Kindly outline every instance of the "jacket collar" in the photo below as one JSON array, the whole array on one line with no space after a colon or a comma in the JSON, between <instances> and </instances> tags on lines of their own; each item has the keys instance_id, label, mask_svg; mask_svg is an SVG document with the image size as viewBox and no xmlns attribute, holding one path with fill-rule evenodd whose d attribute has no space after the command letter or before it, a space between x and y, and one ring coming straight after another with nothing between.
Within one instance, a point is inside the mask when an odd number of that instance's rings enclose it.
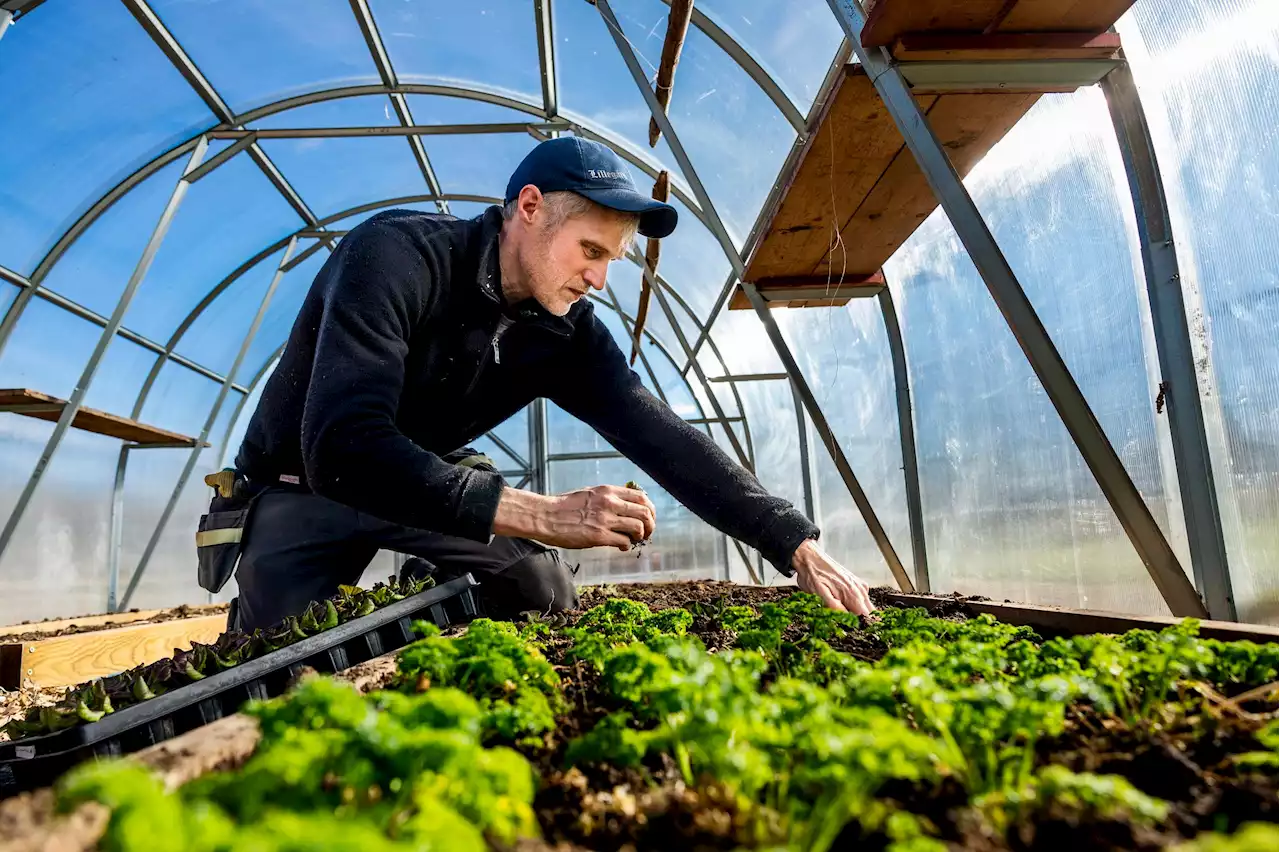
<instances>
[{"instance_id":1,"label":"jacket collar","mask_svg":"<svg viewBox=\"0 0 1280 852\"><path fill-rule=\"evenodd\" d=\"M558 317L551 314L534 299L526 299L512 306L508 306L502 293L499 254L499 236L502 226L502 208L496 205L488 208L479 218L480 257L477 267L477 287L486 300L501 309L518 322L541 327L565 337L570 336L574 330L574 323L568 318L577 312L573 309L568 316Z\"/></svg>"}]
</instances>

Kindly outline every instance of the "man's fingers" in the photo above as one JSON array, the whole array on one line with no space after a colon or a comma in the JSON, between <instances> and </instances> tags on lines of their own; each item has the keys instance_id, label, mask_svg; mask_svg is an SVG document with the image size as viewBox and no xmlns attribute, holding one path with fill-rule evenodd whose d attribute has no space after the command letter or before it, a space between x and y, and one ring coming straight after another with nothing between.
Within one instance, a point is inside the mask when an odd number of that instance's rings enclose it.
<instances>
[{"instance_id":1,"label":"man's fingers","mask_svg":"<svg viewBox=\"0 0 1280 852\"><path fill-rule=\"evenodd\" d=\"M643 533L640 540L647 539L651 536L656 525L656 513L652 503L644 493L633 489L624 489L625 498L617 498L617 502L611 506L617 515L639 519L643 525Z\"/></svg>"},{"instance_id":2,"label":"man's fingers","mask_svg":"<svg viewBox=\"0 0 1280 852\"><path fill-rule=\"evenodd\" d=\"M639 519L627 517L620 517L611 525L611 529L628 537L628 547L632 544L641 541L645 538L645 525Z\"/></svg>"},{"instance_id":3,"label":"man's fingers","mask_svg":"<svg viewBox=\"0 0 1280 852\"><path fill-rule=\"evenodd\" d=\"M823 583L818 586L818 593L824 604L828 608L840 611L847 611L847 608L837 595L831 590L827 584Z\"/></svg>"}]
</instances>

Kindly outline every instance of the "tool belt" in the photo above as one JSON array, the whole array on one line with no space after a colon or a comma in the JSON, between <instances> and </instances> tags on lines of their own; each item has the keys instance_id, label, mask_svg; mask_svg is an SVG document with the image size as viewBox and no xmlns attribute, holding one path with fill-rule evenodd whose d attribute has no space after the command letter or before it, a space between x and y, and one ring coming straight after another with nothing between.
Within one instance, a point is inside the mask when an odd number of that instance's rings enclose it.
<instances>
[{"instance_id":1,"label":"tool belt","mask_svg":"<svg viewBox=\"0 0 1280 852\"><path fill-rule=\"evenodd\" d=\"M203 481L214 490L209 512L201 516L196 535L199 586L212 593L220 591L234 573L240 553L244 534L254 502L267 488L252 483L241 473L232 469L225 469L205 476Z\"/></svg>"},{"instance_id":2,"label":"tool belt","mask_svg":"<svg viewBox=\"0 0 1280 852\"><path fill-rule=\"evenodd\" d=\"M212 593L218 593L234 575L253 508L258 497L272 487L308 490L299 476L281 475L278 480L268 484L249 479L243 472L229 468L205 476L203 481L215 491L208 512L201 516L196 534L199 586ZM470 448L465 448L444 456L444 460L464 468L474 468L497 473L497 467L490 458Z\"/></svg>"}]
</instances>

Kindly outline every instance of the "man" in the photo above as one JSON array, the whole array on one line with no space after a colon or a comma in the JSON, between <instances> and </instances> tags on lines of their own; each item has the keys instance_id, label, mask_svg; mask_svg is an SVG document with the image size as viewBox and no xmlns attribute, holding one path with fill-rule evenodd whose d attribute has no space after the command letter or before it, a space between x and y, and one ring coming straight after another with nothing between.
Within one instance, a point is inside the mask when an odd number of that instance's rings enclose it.
<instances>
[{"instance_id":1,"label":"man","mask_svg":"<svg viewBox=\"0 0 1280 852\"><path fill-rule=\"evenodd\" d=\"M542 396L593 427L672 495L713 526L759 549L779 570L834 608L870 612L867 586L822 553L815 525L784 500L768 495L756 478L644 389L585 295L604 288L608 263L623 257L636 232L659 239L675 230L677 211L638 192L623 162L607 146L570 136L540 143L515 170L504 204L470 221L409 211L387 211L351 230L318 274L248 427L233 476L201 523L202 585L225 584L238 553L238 623L245 629L266 626L357 580L378 548L421 556L446 576L472 571L489 614L507 619L524 610L559 611L577 603L572 581L554 549L610 546L625 550L654 533L654 507L642 491L607 484L550 497L512 488L462 447ZM206 553L222 548L221 569L208 571Z\"/></svg>"}]
</instances>

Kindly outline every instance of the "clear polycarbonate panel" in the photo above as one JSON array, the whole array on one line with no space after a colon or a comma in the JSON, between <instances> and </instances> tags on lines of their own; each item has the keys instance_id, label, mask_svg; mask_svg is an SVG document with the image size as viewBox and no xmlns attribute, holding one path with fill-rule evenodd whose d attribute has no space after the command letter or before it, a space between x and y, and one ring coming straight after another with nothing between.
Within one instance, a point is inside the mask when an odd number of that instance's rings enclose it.
<instances>
[{"instance_id":1,"label":"clear polycarbonate panel","mask_svg":"<svg viewBox=\"0 0 1280 852\"><path fill-rule=\"evenodd\" d=\"M711 336L698 353L698 360L709 376L723 375L725 365L729 372L735 374L776 373L784 371L780 359L761 322L753 311L736 311L722 310L717 319ZM832 334L829 340L824 340L824 345L830 347L839 345L839 339L835 333L839 326L829 319ZM774 316L779 319L788 315L789 311L775 309ZM815 315L822 316L827 312L819 310Z\"/></svg>"},{"instance_id":2,"label":"clear polycarbonate panel","mask_svg":"<svg viewBox=\"0 0 1280 852\"><path fill-rule=\"evenodd\" d=\"M0 78L7 82L0 90L0 151L0 264L29 275L63 231L103 193L152 157L214 122L207 109L121 4L71 0L40 6L8 29L0 55Z\"/></svg>"},{"instance_id":3,"label":"clear polycarbonate panel","mask_svg":"<svg viewBox=\"0 0 1280 852\"><path fill-rule=\"evenodd\" d=\"M32 620L104 612L106 603L106 561L112 486L120 441L78 430L69 430L52 460L0 562L0 622L11 624ZM0 514L7 519L55 424L7 414L0 418Z\"/></svg>"},{"instance_id":4,"label":"clear polycarbonate panel","mask_svg":"<svg viewBox=\"0 0 1280 852\"><path fill-rule=\"evenodd\" d=\"M368 95L339 98L310 103L267 115L252 121L247 126L255 129L305 129L339 127L378 127L395 126L400 123L390 98L385 95Z\"/></svg>"},{"instance_id":5,"label":"clear polycarbonate panel","mask_svg":"<svg viewBox=\"0 0 1280 852\"><path fill-rule=\"evenodd\" d=\"M795 0L782 4L766 0L704 0L695 7L706 14L724 31L745 48L784 91L803 115L808 110L820 88L831 61L844 37L841 27L825 0Z\"/></svg>"},{"instance_id":6,"label":"clear polycarbonate panel","mask_svg":"<svg viewBox=\"0 0 1280 852\"><path fill-rule=\"evenodd\" d=\"M206 294L247 259L305 224L249 157L237 155L188 189L148 272L137 291L126 317L126 324L134 330L160 340L166 340Z\"/></svg>"},{"instance_id":7,"label":"clear polycarbonate panel","mask_svg":"<svg viewBox=\"0 0 1280 852\"><path fill-rule=\"evenodd\" d=\"M707 318L720 293L731 266L720 245L710 231L681 203L672 198L671 202L678 212L679 224L672 234L662 240L658 270L663 278L673 283L700 318Z\"/></svg>"},{"instance_id":8,"label":"clear polycarbonate panel","mask_svg":"<svg viewBox=\"0 0 1280 852\"><path fill-rule=\"evenodd\" d=\"M524 157L537 145L537 140L525 133L503 133L448 136L427 136L422 139L443 190L447 193L458 193L489 196L503 198L511 175Z\"/></svg>"},{"instance_id":9,"label":"clear polycarbonate panel","mask_svg":"<svg viewBox=\"0 0 1280 852\"><path fill-rule=\"evenodd\" d=\"M628 258L610 264L607 276L607 280L623 311L631 321L636 318L642 285L642 273L640 267ZM656 298L651 295L645 328L656 337L674 354L680 351L679 344L663 314ZM600 293L601 298L612 304L607 293ZM597 304L597 310L605 309L604 305ZM629 345L622 341L619 345Z\"/></svg>"},{"instance_id":10,"label":"clear polycarbonate panel","mask_svg":"<svg viewBox=\"0 0 1280 852\"><path fill-rule=\"evenodd\" d=\"M256 375L285 343L303 302L312 285L317 274L329 256L329 250L322 248L285 274L278 286L262 323L250 346L242 373L247 379ZM269 258L260 266L266 266L274 273L275 266Z\"/></svg>"},{"instance_id":11,"label":"clear polycarbonate panel","mask_svg":"<svg viewBox=\"0 0 1280 852\"><path fill-rule=\"evenodd\" d=\"M382 83L350 6L345 0L244 0L233 4L188 2L184 0L154 0L150 5L230 108L237 113L300 92L357 84Z\"/></svg>"},{"instance_id":12,"label":"clear polycarbonate panel","mask_svg":"<svg viewBox=\"0 0 1280 852\"><path fill-rule=\"evenodd\" d=\"M15 285L12 285L6 282L0 282L0 316L7 312L9 308L17 297L21 289Z\"/></svg>"},{"instance_id":13,"label":"clear polycarbonate panel","mask_svg":"<svg viewBox=\"0 0 1280 852\"><path fill-rule=\"evenodd\" d=\"M842 308L779 309L773 312L806 380L901 561L911 573L911 550L893 374L888 340L878 302L874 299L859 299ZM828 451L810 421L805 420L814 474L815 520L822 530L822 544L834 557L869 582L894 584L886 564ZM780 399L792 396L789 381L772 382ZM768 452L768 440L756 438L757 454ZM793 427L796 421L793 403L788 413ZM754 313L732 312L754 321ZM764 428L752 417L753 432Z\"/></svg>"},{"instance_id":14,"label":"clear polycarbonate panel","mask_svg":"<svg viewBox=\"0 0 1280 852\"><path fill-rule=\"evenodd\" d=\"M224 375L230 370L258 311L284 254L282 249L263 260L233 282L205 307L187 329L175 347L175 352ZM233 380L242 384L252 375L253 368L245 360ZM313 244L313 240L301 240L294 256Z\"/></svg>"},{"instance_id":15,"label":"clear polycarbonate panel","mask_svg":"<svg viewBox=\"0 0 1280 852\"><path fill-rule=\"evenodd\" d=\"M446 83L461 85L466 81L517 93L526 100L541 103L541 81L532 5L499 0L466 3L408 2L401 0L373 0L370 4L388 54L400 82Z\"/></svg>"},{"instance_id":16,"label":"clear polycarbonate panel","mask_svg":"<svg viewBox=\"0 0 1280 852\"><path fill-rule=\"evenodd\" d=\"M185 166L185 157L153 174L98 217L64 253L43 281L43 286L105 316L111 315L121 294L137 265Z\"/></svg>"},{"instance_id":17,"label":"clear polycarbonate panel","mask_svg":"<svg viewBox=\"0 0 1280 852\"><path fill-rule=\"evenodd\" d=\"M736 245L741 246L795 139L795 131L758 85L724 52L696 27L690 27L678 64L668 112L676 133ZM650 75L656 74L665 38L669 7L658 0L633 0L614 8L623 29Z\"/></svg>"},{"instance_id":18,"label":"clear polycarbonate panel","mask_svg":"<svg viewBox=\"0 0 1280 852\"><path fill-rule=\"evenodd\" d=\"M910 370L933 589L945 592L955 590L1023 601L1141 613L1166 612L1163 602L944 215L935 212L886 266L904 328ZM1180 516L1170 517L1168 495L1177 485L1161 468L1142 320L1140 263L1118 148L1102 94L1094 87L1069 95L1046 95L969 176L967 184L1010 263L1093 410L1154 515L1186 562Z\"/></svg>"},{"instance_id":19,"label":"clear polycarbonate panel","mask_svg":"<svg viewBox=\"0 0 1280 852\"><path fill-rule=\"evenodd\" d=\"M220 431L212 434L210 442L215 444L214 449L218 454L219 465L214 463L214 467L230 466L234 463L234 459L243 440L249 421L257 406L270 371L260 374L255 374L253 378L258 379L248 396L242 400L237 394L229 398L227 405L233 409L232 414L236 417L229 433L225 427ZM234 410L238 405L238 413Z\"/></svg>"},{"instance_id":20,"label":"clear polycarbonate panel","mask_svg":"<svg viewBox=\"0 0 1280 852\"><path fill-rule=\"evenodd\" d=\"M323 218L361 204L411 195L427 195L429 190L406 139L401 137L369 137L365 138L318 138L264 140L261 145L317 217Z\"/></svg>"},{"instance_id":21,"label":"clear polycarbonate panel","mask_svg":"<svg viewBox=\"0 0 1280 852\"><path fill-rule=\"evenodd\" d=\"M326 229L334 231L349 231L365 221L386 210L393 209L415 210L434 214L440 212L434 200L419 200L417 201L401 201L358 212L325 225Z\"/></svg>"},{"instance_id":22,"label":"clear polycarbonate panel","mask_svg":"<svg viewBox=\"0 0 1280 852\"><path fill-rule=\"evenodd\" d=\"M583 122L592 129L624 140L631 149L677 176L683 175L665 140L660 138L653 149L648 144L648 128L650 113L599 12L590 3L558 2L553 5L557 46L557 64L562 117ZM630 4L613 4L616 15L627 16ZM647 66L645 70L652 77L657 69ZM636 181L640 185L645 179L641 175Z\"/></svg>"},{"instance_id":23,"label":"clear polycarbonate panel","mask_svg":"<svg viewBox=\"0 0 1280 852\"><path fill-rule=\"evenodd\" d=\"M142 420L154 426L194 437L199 434L220 390L220 385L194 373L173 362L167 362L162 368L142 409ZM233 407L237 399L229 394L225 406ZM218 435L216 429L211 435Z\"/></svg>"},{"instance_id":24,"label":"clear polycarbonate panel","mask_svg":"<svg viewBox=\"0 0 1280 852\"><path fill-rule=\"evenodd\" d=\"M463 96L408 95L407 100L415 123L421 125L513 123L544 121L539 115ZM541 111L540 96L536 107Z\"/></svg>"},{"instance_id":25,"label":"clear polycarbonate panel","mask_svg":"<svg viewBox=\"0 0 1280 852\"><path fill-rule=\"evenodd\" d=\"M1277 14L1273 3L1228 0L1206 3L1153 0L1138 6L1118 25L1140 92L1158 157L1176 240L1182 287L1198 356L1210 367L1199 375L1236 604L1241 620L1277 623L1277 409L1278 368L1275 353L1280 345L1276 214L1280 182L1277 172L1278 58Z\"/></svg>"},{"instance_id":26,"label":"clear polycarbonate panel","mask_svg":"<svg viewBox=\"0 0 1280 852\"><path fill-rule=\"evenodd\" d=\"M561 493L579 488L603 484L621 485L632 479L643 487L657 509L655 533L649 543L630 552L607 548L563 552L564 560L571 565L581 565L575 578L578 585L605 582L668 581L676 579L722 578L724 570L724 537L681 505L625 458L587 461L553 462L550 471L550 489L552 493Z\"/></svg>"},{"instance_id":27,"label":"clear polycarbonate panel","mask_svg":"<svg viewBox=\"0 0 1280 852\"><path fill-rule=\"evenodd\" d=\"M500 472L512 474L508 478L508 484L514 486L519 479L521 475L514 473L520 469L520 465L494 441L486 435L482 435L468 444L469 447L489 457Z\"/></svg>"},{"instance_id":28,"label":"clear polycarbonate panel","mask_svg":"<svg viewBox=\"0 0 1280 852\"><path fill-rule=\"evenodd\" d=\"M71 395L87 361L101 335L101 328L39 298L31 298L21 319L17 322L0 358L0 388L28 388L64 399Z\"/></svg>"},{"instance_id":29,"label":"clear polycarbonate panel","mask_svg":"<svg viewBox=\"0 0 1280 852\"><path fill-rule=\"evenodd\" d=\"M527 461L531 461L530 456L532 455L529 442L529 411L527 408L517 412L492 431Z\"/></svg>"}]
</instances>

